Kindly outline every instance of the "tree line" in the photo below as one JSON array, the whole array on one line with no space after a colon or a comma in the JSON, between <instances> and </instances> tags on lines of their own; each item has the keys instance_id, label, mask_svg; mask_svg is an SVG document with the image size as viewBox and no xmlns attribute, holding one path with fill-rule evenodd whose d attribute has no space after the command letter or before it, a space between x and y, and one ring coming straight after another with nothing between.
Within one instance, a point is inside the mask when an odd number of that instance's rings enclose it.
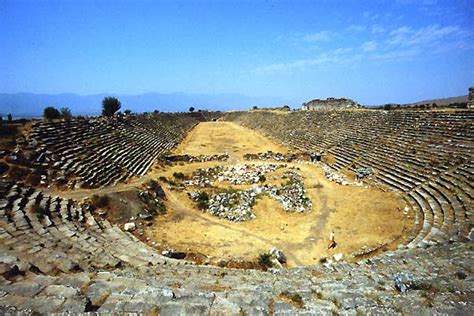
<instances>
[{"instance_id":1,"label":"tree line","mask_svg":"<svg viewBox=\"0 0 474 316\"><path fill-rule=\"evenodd\" d=\"M59 109L52 106L49 106L44 109L43 113L43 117L48 120L61 119L65 119L67 120L73 118L71 110L67 107L63 107ZM117 98L112 96L107 96L102 101L102 116L110 117L114 115L120 110L121 106L121 102ZM127 109L123 113L127 115L131 114L131 111Z\"/></svg>"},{"instance_id":2,"label":"tree line","mask_svg":"<svg viewBox=\"0 0 474 316\"><path fill-rule=\"evenodd\" d=\"M122 114L119 111L121 107L121 102L118 98L111 96L107 96L102 101L102 116L110 117L118 114ZM71 110L67 107L63 107L59 109L52 106L49 106L44 109L43 114L44 119L50 120L59 119L65 119L67 120L73 118ZM129 109L123 110L123 114L128 115L132 113ZM191 106L188 111L192 113L195 111L195 108ZM201 110L197 111L201 113Z\"/></svg>"}]
</instances>

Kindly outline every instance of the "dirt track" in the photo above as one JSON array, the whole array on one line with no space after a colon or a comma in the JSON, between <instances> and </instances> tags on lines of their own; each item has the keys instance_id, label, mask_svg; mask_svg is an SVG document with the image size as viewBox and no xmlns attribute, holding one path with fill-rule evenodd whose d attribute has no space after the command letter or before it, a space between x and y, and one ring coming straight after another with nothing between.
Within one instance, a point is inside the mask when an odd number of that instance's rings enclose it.
<instances>
[{"instance_id":1,"label":"dirt track","mask_svg":"<svg viewBox=\"0 0 474 316\"><path fill-rule=\"evenodd\" d=\"M321 170L312 165L299 165L305 178L308 194L314 205L312 212L307 214L286 213L277 202L266 197L258 201L254 209L257 218L248 222L235 223L218 218L196 209L184 192L166 190L169 197L167 204L168 213L155 219L154 225L145 233L157 242L160 248L173 248L178 250L199 252L217 258L238 258L250 260L274 246L283 250L288 257L290 266L312 264L317 263L320 258L339 253L349 254L365 246L369 248L400 236L403 229L410 226L411 222L398 210L404 207L396 195L371 188L340 186L326 180ZM228 122L209 122L199 124L175 150L175 154L220 154L227 152L231 158L226 164L242 163L244 153L255 153L270 150L277 152L287 151L287 149L256 132ZM220 164L217 162L190 164L178 164L169 169L156 171L156 177L161 174L171 179L173 171L189 174L198 167L207 167ZM327 251L327 240L332 229L335 231L338 248Z\"/></svg>"},{"instance_id":2,"label":"dirt track","mask_svg":"<svg viewBox=\"0 0 474 316\"><path fill-rule=\"evenodd\" d=\"M171 191L165 188L168 198L167 204L168 213L155 218L154 225L146 229L146 235L156 241L159 248L173 248L178 250L198 252L215 258L251 260L275 246L283 250L289 260L289 266L315 264L320 258L340 253L347 254L359 250L364 246L369 248L400 236L403 229L411 228L412 222L398 211L404 207L396 195L371 188L340 186L326 180L321 170L312 165L303 164L298 166L305 177L305 186L314 206L312 212L305 214L286 213L277 202L266 197L258 201L254 208L257 218L248 222L235 223L215 217L197 209L184 192ZM73 190L69 191L45 190L46 193L79 200L95 194L102 195L126 191L140 186L150 180L163 176L172 179L173 172L182 172L188 175L197 168L225 164L243 163L243 155L247 153L255 153L271 150L275 152L287 152L286 148L254 131L229 122L208 122L197 125L174 151L175 154L206 155L228 153L230 157L229 161L185 164L178 164L168 168L155 165L145 177L132 179L128 182L105 188ZM331 230L335 231L338 248L331 250L326 250L327 240Z\"/></svg>"}]
</instances>

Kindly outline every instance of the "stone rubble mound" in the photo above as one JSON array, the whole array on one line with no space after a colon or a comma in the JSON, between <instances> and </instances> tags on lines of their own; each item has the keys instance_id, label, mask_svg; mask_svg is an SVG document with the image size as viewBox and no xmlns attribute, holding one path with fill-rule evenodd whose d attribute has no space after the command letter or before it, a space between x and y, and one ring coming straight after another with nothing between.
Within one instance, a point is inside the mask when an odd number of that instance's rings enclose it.
<instances>
[{"instance_id":1,"label":"stone rubble mound","mask_svg":"<svg viewBox=\"0 0 474 316\"><path fill-rule=\"evenodd\" d=\"M194 156L186 154L184 155L168 155L162 158L166 161L171 162L185 162L189 163L196 162L222 161L227 161L229 157L230 156L226 153L223 154L205 155Z\"/></svg>"},{"instance_id":2,"label":"stone rubble mound","mask_svg":"<svg viewBox=\"0 0 474 316\"><path fill-rule=\"evenodd\" d=\"M212 196L209 200L209 205L207 212L215 216L227 219L236 222L250 220L256 217L251 209L255 202L256 198L256 194L251 190L239 190L235 191L218 193Z\"/></svg>"},{"instance_id":3,"label":"stone rubble mound","mask_svg":"<svg viewBox=\"0 0 474 316\"><path fill-rule=\"evenodd\" d=\"M358 179L367 178L365 177L370 177L373 173L372 169L369 167L360 167L355 170L356 178Z\"/></svg>"},{"instance_id":4,"label":"stone rubble mound","mask_svg":"<svg viewBox=\"0 0 474 316\"><path fill-rule=\"evenodd\" d=\"M312 204L310 200L307 196L301 176L297 172L298 168L291 165L284 164L262 163L254 163L224 167L220 166L196 170L193 174L190 180L184 180L185 186L194 186L202 188L212 188L215 182L227 182L234 185L252 184L251 189L240 189L222 190L214 194L209 198L208 203L207 212L215 216L227 219L236 222L254 219L257 216L252 212L252 208L258 198L264 194L280 202L284 210L291 212L303 212L312 210ZM281 185L261 184L266 181L265 176L280 169L287 169L280 178L273 176L274 179L287 179L286 183ZM199 192L190 192L189 197L198 203L200 196Z\"/></svg>"},{"instance_id":5,"label":"stone rubble mound","mask_svg":"<svg viewBox=\"0 0 474 316\"><path fill-rule=\"evenodd\" d=\"M246 153L243 157L246 160L262 160L264 161L269 160L273 160L285 162L291 162L295 160L299 157L297 154L293 153L281 153L270 151L266 151L268 152L263 152L255 154Z\"/></svg>"},{"instance_id":6,"label":"stone rubble mound","mask_svg":"<svg viewBox=\"0 0 474 316\"><path fill-rule=\"evenodd\" d=\"M200 168L195 171L191 177L191 180L185 181L185 184L189 186L196 186L201 187L212 186L214 182L228 182L235 185L248 184L256 184L264 181L265 179L264 175L270 173L274 172L278 169L285 168L293 168L285 164L255 163L257 164L239 164L232 166L219 166L207 168Z\"/></svg>"}]
</instances>

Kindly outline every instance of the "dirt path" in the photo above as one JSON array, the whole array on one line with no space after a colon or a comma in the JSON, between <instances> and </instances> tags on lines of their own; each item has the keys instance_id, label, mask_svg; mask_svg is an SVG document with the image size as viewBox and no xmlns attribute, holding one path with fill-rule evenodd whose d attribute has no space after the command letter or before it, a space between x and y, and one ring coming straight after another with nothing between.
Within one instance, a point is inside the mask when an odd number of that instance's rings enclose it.
<instances>
[{"instance_id":1,"label":"dirt path","mask_svg":"<svg viewBox=\"0 0 474 316\"><path fill-rule=\"evenodd\" d=\"M126 191L140 186L150 180L155 178L155 176L150 174L140 178L133 178L130 182L124 183L120 183L114 186L103 187L90 189L82 189L68 190L64 191L52 188L47 188L43 190L44 194L55 196L59 196L63 198L70 199L80 200L84 198L89 197L93 195L103 195L120 192Z\"/></svg>"},{"instance_id":2,"label":"dirt path","mask_svg":"<svg viewBox=\"0 0 474 316\"><path fill-rule=\"evenodd\" d=\"M256 153L268 150L279 152L288 152L287 148L274 142L270 139L254 131L231 122L203 122L196 126L188 135L177 147L174 152L177 154L183 154L198 155L205 154L209 155L214 154L221 154L227 152L233 162L242 161L242 156L247 153Z\"/></svg>"}]
</instances>

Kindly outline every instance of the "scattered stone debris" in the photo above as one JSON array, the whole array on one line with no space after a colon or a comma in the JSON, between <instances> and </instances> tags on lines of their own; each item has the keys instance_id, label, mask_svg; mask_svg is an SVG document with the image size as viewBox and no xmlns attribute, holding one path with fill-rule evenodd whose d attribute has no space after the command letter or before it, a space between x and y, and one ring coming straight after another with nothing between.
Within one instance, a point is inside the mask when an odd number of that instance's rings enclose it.
<instances>
[{"instance_id":1,"label":"scattered stone debris","mask_svg":"<svg viewBox=\"0 0 474 316\"><path fill-rule=\"evenodd\" d=\"M342 260L344 256L342 253L338 253L333 256L333 257L336 262L338 262Z\"/></svg>"},{"instance_id":2,"label":"scattered stone debris","mask_svg":"<svg viewBox=\"0 0 474 316\"><path fill-rule=\"evenodd\" d=\"M303 182L296 179L292 179L282 186L268 185L260 186L254 185L251 189L245 190L223 190L209 197L206 211L211 214L220 217L236 222L254 219L256 217L252 210L257 198L266 195L280 202L284 210L290 212L303 212L312 210L312 203L306 195ZM201 192L191 192L187 195L194 201L200 203Z\"/></svg>"},{"instance_id":3,"label":"scattered stone debris","mask_svg":"<svg viewBox=\"0 0 474 316\"><path fill-rule=\"evenodd\" d=\"M296 167L283 164L259 163L253 164L240 164L233 166L226 167L222 166L218 166L209 168L199 168L192 174L191 179L184 182L185 185L205 188L206 187L212 187L216 181L223 182L228 182L235 185L248 184L254 184L261 183L266 181L265 175L274 172L278 169L285 168L296 169Z\"/></svg>"},{"instance_id":4,"label":"scattered stone debris","mask_svg":"<svg viewBox=\"0 0 474 316\"><path fill-rule=\"evenodd\" d=\"M413 289L415 286L414 275L410 273L404 272L400 272L395 275L393 279L395 283L395 288L402 294L406 294L408 290Z\"/></svg>"},{"instance_id":5,"label":"scattered stone debris","mask_svg":"<svg viewBox=\"0 0 474 316\"><path fill-rule=\"evenodd\" d=\"M373 172L372 168L368 167L360 167L362 168L357 168L355 171L356 175L356 179L362 179L368 177L370 177L373 173Z\"/></svg>"},{"instance_id":6,"label":"scattered stone debris","mask_svg":"<svg viewBox=\"0 0 474 316\"><path fill-rule=\"evenodd\" d=\"M358 181L354 182L349 181L346 176L338 172L333 169L328 165L320 161L315 163L316 165L324 170L325 177L330 181L334 182L340 185L346 185L363 186L362 182Z\"/></svg>"},{"instance_id":7,"label":"scattered stone debris","mask_svg":"<svg viewBox=\"0 0 474 316\"><path fill-rule=\"evenodd\" d=\"M220 161L227 161L229 157L227 152L223 154L205 155L194 156L185 154L186 155L172 155L166 156L163 158L165 161L172 162L186 162L190 163L195 162L199 162Z\"/></svg>"},{"instance_id":8,"label":"scattered stone debris","mask_svg":"<svg viewBox=\"0 0 474 316\"><path fill-rule=\"evenodd\" d=\"M287 262L286 256L284 254L281 250L275 247L272 247L270 251L270 255L272 255L279 263L284 264Z\"/></svg>"},{"instance_id":9,"label":"scattered stone debris","mask_svg":"<svg viewBox=\"0 0 474 316\"><path fill-rule=\"evenodd\" d=\"M280 202L284 210L291 212L304 212L310 210L312 207L312 203L308 197L307 199L306 193L303 182L296 180L290 181L288 183L280 187L273 186L263 187L262 191L270 196Z\"/></svg>"},{"instance_id":10,"label":"scattered stone debris","mask_svg":"<svg viewBox=\"0 0 474 316\"><path fill-rule=\"evenodd\" d=\"M124 230L127 231L134 231L136 228L136 226L134 222L128 222L130 223L125 223L124 226Z\"/></svg>"},{"instance_id":11,"label":"scattered stone debris","mask_svg":"<svg viewBox=\"0 0 474 316\"><path fill-rule=\"evenodd\" d=\"M215 216L221 217L235 222L253 219L257 216L251 210L255 202L256 194L251 190L227 190L212 196L209 200L209 205L207 212Z\"/></svg>"},{"instance_id":12,"label":"scattered stone debris","mask_svg":"<svg viewBox=\"0 0 474 316\"><path fill-rule=\"evenodd\" d=\"M145 215L148 219L153 219L147 215L153 216L159 214L163 214L166 212L166 208L164 202L166 199L165 193L157 181L151 180L145 185L143 189L138 192L138 195L141 201L145 203L147 208L142 215L142 219Z\"/></svg>"},{"instance_id":13,"label":"scattered stone debris","mask_svg":"<svg viewBox=\"0 0 474 316\"><path fill-rule=\"evenodd\" d=\"M296 160L299 156L293 153L285 153L287 154L270 151L266 151L268 152L263 152L255 154L251 154L249 153L244 155L243 158L246 160L274 160L279 161L290 162Z\"/></svg>"},{"instance_id":14,"label":"scattered stone debris","mask_svg":"<svg viewBox=\"0 0 474 316\"><path fill-rule=\"evenodd\" d=\"M176 251L172 249L167 249L169 250L162 251L162 253L161 253L163 256L175 259L179 259L180 260L185 258L186 257L186 253L184 252Z\"/></svg>"}]
</instances>

